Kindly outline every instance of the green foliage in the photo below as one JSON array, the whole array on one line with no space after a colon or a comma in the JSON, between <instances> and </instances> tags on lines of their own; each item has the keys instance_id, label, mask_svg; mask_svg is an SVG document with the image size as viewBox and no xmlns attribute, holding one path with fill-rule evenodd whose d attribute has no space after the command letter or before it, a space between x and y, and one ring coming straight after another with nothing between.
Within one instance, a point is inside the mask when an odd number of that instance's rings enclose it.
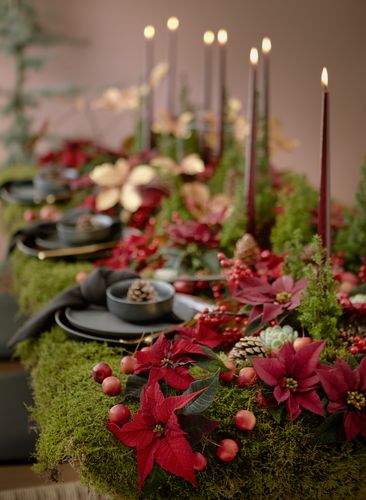
<instances>
[{"instance_id":1,"label":"green foliage","mask_svg":"<svg viewBox=\"0 0 366 500\"><path fill-rule=\"evenodd\" d=\"M363 473L366 459L366 446L359 441L320 446L313 442L314 429L323 420L316 416L307 416L292 423L286 419L280 424L276 424L266 409L258 406L255 396L256 389L240 389L235 384L223 387L220 383L217 395L205 414L209 419L221 421L219 429L212 434L212 440L216 442L228 437L236 440L241 448L238 457L229 464L223 464L215 455L215 446L207 441L204 452L208 459L207 470L196 474L201 488L197 493L187 482L168 474L163 484L148 498L155 499L177 498L182 499L224 499L243 498L259 500L265 498L278 499L290 498L294 500L331 498L335 500L360 497L365 492L366 484ZM35 402L32 415L37 421L41 430L36 452L37 460L36 471L56 475L58 463L69 462L79 469L83 483L114 498L138 499L136 453L114 438L102 424L107 420L108 409L119 401L119 397L110 397L103 394L100 387L91 377L91 369L99 361L107 361L124 386L126 378L119 373L120 349L111 349L105 344L77 342L70 339L56 327L36 341L25 342L18 350L23 360L33 371ZM250 432L239 431L233 424L233 415L242 408L254 411L257 419L256 428ZM137 409L136 402L128 399L126 403L134 413Z\"/></svg>"},{"instance_id":2,"label":"green foliage","mask_svg":"<svg viewBox=\"0 0 366 500\"><path fill-rule=\"evenodd\" d=\"M313 261L313 265L308 265L306 270L305 275L308 280L308 285L302 297L300 308L300 314L299 319L305 329L307 329L314 339L327 339L331 343L335 342L338 336L337 322L341 314L341 309L338 303L336 294L337 286L332 273L330 260L326 258L326 251L322 247L320 238L317 234L312 241L314 250Z\"/></svg>"},{"instance_id":3,"label":"green foliage","mask_svg":"<svg viewBox=\"0 0 366 500\"><path fill-rule=\"evenodd\" d=\"M295 229L291 239L286 243L285 248L286 256L284 262L283 269L283 273L291 275L294 279L296 281L304 277L305 265L302 256L304 248L301 242L302 237L300 229Z\"/></svg>"},{"instance_id":4,"label":"green foliage","mask_svg":"<svg viewBox=\"0 0 366 500\"><path fill-rule=\"evenodd\" d=\"M242 183L244 162L243 157L237 144L231 135L227 133L227 139L223 155L218 164L212 177L209 182L210 191L214 194L226 192L224 193L232 194L233 190L233 183ZM245 190L243 186L242 191Z\"/></svg>"},{"instance_id":5,"label":"green foliage","mask_svg":"<svg viewBox=\"0 0 366 500\"><path fill-rule=\"evenodd\" d=\"M46 95L67 94L74 93L75 89L70 87L59 89L46 89L24 90L29 70L40 70L46 62L44 58L28 54L29 48L52 45L61 41L60 37L53 35L43 28L39 21L37 13L29 0L3 0L0 4L0 49L13 59L15 70L15 85L10 91L1 91L7 100L6 104L2 107L1 112L12 122L6 132L2 134L1 138L8 152L7 163L25 163L33 161L33 149L35 137L31 131L32 121L28 111L37 106L40 99Z\"/></svg>"},{"instance_id":6,"label":"green foliage","mask_svg":"<svg viewBox=\"0 0 366 500\"><path fill-rule=\"evenodd\" d=\"M234 198L234 203L232 212L228 220L224 224L220 236L220 248L225 252L229 254L233 252L236 243L244 234L246 227L246 217L244 204L243 187L242 182L237 182Z\"/></svg>"},{"instance_id":7,"label":"green foliage","mask_svg":"<svg viewBox=\"0 0 366 500\"><path fill-rule=\"evenodd\" d=\"M356 211L348 211L345 215L346 223L344 228L343 228L337 233L335 245L335 250L344 252L345 261L347 265L356 268L361 264L362 258L366 256L366 171L366 157L364 163L361 169L361 177L356 194Z\"/></svg>"},{"instance_id":8,"label":"green foliage","mask_svg":"<svg viewBox=\"0 0 366 500\"><path fill-rule=\"evenodd\" d=\"M309 243L313 234L311 210L317 206L317 196L315 190L309 186L304 175L292 174L285 178L285 188L280 192L277 204L278 212L271 234L271 239L273 251L277 254L281 254L285 251L287 242L292 239L294 232L297 228L301 236L300 240L302 245Z\"/></svg>"},{"instance_id":9,"label":"green foliage","mask_svg":"<svg viewBox=\"0 0 366 500\"><path fill-rule=\"evenodd\" d=\"M184 203L183 198L181 195L182 179L178 176L174 176L172 179L172 183L173 185L169 194L169 196L164 197L161 204L161 208L157 216L157 222L156 229L160 232L164 232L164 224L172 222L172 216L175 211L180 215L183 220L189 220L191 216L186 207Z\"/></svg>"}]
</instances>

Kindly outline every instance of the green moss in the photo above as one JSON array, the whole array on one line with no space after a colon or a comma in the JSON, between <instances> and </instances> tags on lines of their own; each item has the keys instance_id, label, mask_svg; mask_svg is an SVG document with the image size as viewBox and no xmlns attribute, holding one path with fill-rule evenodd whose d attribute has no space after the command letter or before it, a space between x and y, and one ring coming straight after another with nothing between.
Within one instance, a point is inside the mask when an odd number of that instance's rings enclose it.
<instances>
[{"instance_id":1,"label":"green moss","mask_svg":"<svg viewBox=\"0 0 366 500\"><path fill-rule=\"evenodd\" d=\"M190 485L179 479L169 475L166 482L148 498L183 498L222 499L239 498L258 499L267 498L280 499L287 498L296 499L355 498L366 483L362 480L366 459L366 447L360 442L346 443L335 446L320 446L312 443L314 426L321 420L317 417L306 417L293 423L287 420L276 425L265 409L258 407L253 390L245 390L232 386L221 386L216 398L206 415L221 422L221 427L209 438L216 442L228 437L237 440L241 450L238 457L231 463L222 463L215 456L215 445L207 442L204 452L208 459L208 468L198 475L201 490L197 493ZM55 475L59 463L70 462L79 469L84 483L116 498L125 498L124 493L130 498L137 498L137 479L135 451L124 446L111 435L104 427L109 408L118 402L119 397L106 397L91 377L91 368L102 359L110 364L123 383L125 379L118 371L121 350L93 342L87 343L71 340L55 326L50 332L43 334L39 340L23 343L18 350L24 360L33 370L35 405L32 414L39 426L41 432L37 447L37 470ZM256 428L251 432L238 431L233 424L233 416L241 408L254 410L257 418ZM137 411L136 402L127 401L132 411Z\"/></svg>"},{"instance_id":2,"label":"green moss","mask_svg":"<svg viewBox=\"0 0 366 500\"><path fill-rule=\"evenodd\" d=\"M35 258L31 258L16 250L11 257L14 279L14 285L18 298L21 309L26 312L34 312L49 301L57 294L67 287L75 284L75 277L79 271L90 271L92 268L92 264L84 261L68 262L60 260L50 260L40 261Z\"/></svg>"},{"instance_id":3,"label":"green moss","mask_svg":"<svg viewBox=\"0 0 366 500\"><path fill-rule=\"evenodd\" d=\"M228 436L237 440L240 446L239 456L232 463L223 463L216 458L214 444L207 442L204 452L208 459L208 468L197 475L200 486L198 493L183 480L170 475L160 488L147 497L153 499L177 498L182 499L286 499L298 500L362 498L366 493L366 482L364 474L366 463L366 445L362 440L330 446L318 445L313 442L314 430L322 419L315 416L306 416L293 423L285 420L278 425L266 410L257 405L254 392L229 385L220 387L214 402L206 412L208 417L221 421L221 427L210 436L215 443ZM108 397L101 392L101 387L91 378L91 369L99 361L107 361L124 384L125 378L118 371L122 349L109 347L103 343L75 341L56 326L49 332L43 333L40 338L23 342L17 349L23 363L31 370L35 401L32 414L40 430L36 453L37 462L36 469L56 476L59 463L68 462L80 470L82 481L89 486L114 498L138 498L136 454L114 438L104 426L109 409L120 397ZM12 258L16 287L23 308L33 312L65 287L73 284L77 271L91 268L90 262L40 261L15 252ZM257 418L257 425L252 432L240 432L233 424L233 417L238 409L253 409ZM137 410L136 402L126 401L133 411Z\"/></svg>"}]
</instances>

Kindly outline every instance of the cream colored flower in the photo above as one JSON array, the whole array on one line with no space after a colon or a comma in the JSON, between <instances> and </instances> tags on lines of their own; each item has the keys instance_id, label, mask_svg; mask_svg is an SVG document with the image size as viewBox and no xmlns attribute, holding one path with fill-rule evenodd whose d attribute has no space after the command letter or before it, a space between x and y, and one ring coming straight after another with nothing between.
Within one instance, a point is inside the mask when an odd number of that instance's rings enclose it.
<instances>
[{"instance_id":1,"label":"cream colored flower","mask_svg":"<svg viewBox=\"0 0 366 500\"><path fill-rule=\"evenodd\" d=\"M148 184L157 176L155 171L150 165L140 165L131 169L126 160L120 158L114 165L106 163L95 167L90 176L94 183L102 188L98 193L96 197L96 208L99 210L106 210L120 203L122 207L130 212L135 212L142 205L142 199L138 191L138 186L143 186Z\"/></svg>"},{"instance_id":2,"label":"cream colored flower","mask_svg":"<svg viewBox=\"0 0 366 500\"><path fill-rule=\"evenodd\" d=\"M127 110L134 110L138 108L142 96L147 94L147 90L146 85L142 85L138 86L132 86L122 90L115 87L111 87L105 90L100 98L97 99L92 102L92 109L103 109L115 112L121 112Z\"/></svg>"},{"instance_id":3,"label":"cream colored flower","mask_svg":"<svg viewBox=\"0 0 366 500\"><path fill-rule=\"evenodd\" d=\"M224 194L219 194L212 196L207 185L197 181L189 183L185 183L181 189L181 193L187 208L196 219L200 222L208 222L217 219L221 222L227 219L230 214L231 208L231 204L229 198Z\"/></svg>"},{"instance_id":4,"label":"cream colored flower","mask_svg":"<svg viewBox=\"0 0 366 500\"><path fill-rule=\"evenodd\" d=\"M269 142L270 152L271 156L275 156L277 153L285 151L286 152L290 152L294 149L300 145L300 141L296 139L292 139L285 136L283 132L281 122L277 119L271 118L269 122Z\"/></svg>"},{"instance_id":5,"label":"cream colored flower","mask_svg":"<svg viewBox=\"0 0 366 500\"><path fill-rule=\"evenodd\" d=\"M150 162L152 166L159 168L162 175L179 175L177 174L196 175L205 171L205 165L202 159L196 154L190 154L183 158L179 166L172 158L166 157L159 157L155 158Z\"/></svg>"},{"instance_id":6,"label":"cream colored flower","mask_svg":"<svg viewBox=\"0 0 366 500\"><path fill-rule=\"evenodd\" d=\"M192 135L191 124L195 116L190 112L185 112L180 115L176 120L167 112L164 111L160 113L159 117L153 125L153 131L158 134L167 135L171 134L178 138L187 139Z\"/></svg>"},{"instance_id":7,"label":"cream colored flower","mask_svg":"<svg viewBox=\"0 0 366 500\"><path fill-rule=\"evenodd\" d=\"M150 86L155 89L156 89L167 74L168 70L168 66L167 62L163 61L162 61L155 66L151 72L150 77Z\"/></svg>"}]
</instances>

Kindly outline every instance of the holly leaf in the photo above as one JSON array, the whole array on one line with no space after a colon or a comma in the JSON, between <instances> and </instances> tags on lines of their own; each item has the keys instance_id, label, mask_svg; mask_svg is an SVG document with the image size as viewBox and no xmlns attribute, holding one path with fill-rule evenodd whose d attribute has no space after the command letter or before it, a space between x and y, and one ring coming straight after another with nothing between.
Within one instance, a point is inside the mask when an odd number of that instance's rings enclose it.
<instances>
[{"instance_id":1,"label":"holly leaf","mask_svg":"<svg viewBox=\"0 0 366 500\"><path fill-rule=\"evenodd\" d=\"M282 406L277 406L272 408L268 408L268 411L273 419L277 424L280 424L283 417L285 413L285 406L284 406L280 405Z\"/></svg>"},{"instance_id":2,"label":"holly leaf","mask_svg":"<svg viewBox=\"0 0 366 500\"><path fill-rule=\"evenodd\" d=\"M339 441L340 435L340 431L343 419L343 412L338 412L340 413L335 413L325 418L321 425L316 429L314 439L315 443L326 444L330 444Z\"/></svg>"},{"instance_id":3,"label":"holly leaf","mask_svg":"<svg viewBox=\"0 0 366 500\"><path fill-rule=\"evenodd\" d=\"M267 323L261 323L262 316L260 316L256 318L250 323L249 323L245 331L245 335L247 336L251 336L259 330L268 326Z\"/></svg>"},{"instance_id":4,"label":"holly leaf","mask_svg":"<svg viewBox=\"0 0 366 500\"><path fill-rule=\"evenodd\" d=\"M218 371L212 376L204 379L197 380L191 383L189 387L182 395L187 395L198 391L203 389L207 389L199 395L196 399L187 404L184 408L182 412L183 414L188 415L202 412L207 409L214 399L218 388L219 382L219 378L220 370L216 370Z\"/></svg>"},{"instance_id":5,"label":"holly leaf","mask_svg":"<svg viewBox=\"0 0 366 500\"><path fill-rule=\"evenodd\" d=\"M140 399L143 389L147 382L146 378L136 375L130 375L127 380L127 381L124 393L122 396L122 402L129 397L134 398Z\"/></svg>"},{"instance_id":6,"label":"holly leaf","mask_svg":"<svg viewBox=\"0 0 366 500\"><path fill-rule=\"evenodd\" d=\"M149 498L152 494L156 492L157 489L167 481L168 477L168 473L162 468L155 463L151 472L148 477L147 477L142 489L142 494L143 498Z\"/></svg>"},{"instance_id":7,"label":"holly leaf","mask_svg":"<svg viewBox=\"0 0 366 500\"><path fill-rule=\"evenodd\" d=\"M219 261L217 257L217 250L209 250L205 252L204 252L202 256L202 261L206 268L213 273L217 273L220 269Z\"/></svg>"},{"instance_id":8,"label":"holly leaf","mask_svg":"<svg viewBox=\"0 0 366 500\"><path fill-rule=\"evenodd\" d=\"M186 438L192 446L200 442L203 436L210 433L219 427L220 423L219 421L213 421L202 415L198 414L187 415L185 414L179 414L178 417L179 423L182 429L186 434Z\"/></svg>"}]
</instances>

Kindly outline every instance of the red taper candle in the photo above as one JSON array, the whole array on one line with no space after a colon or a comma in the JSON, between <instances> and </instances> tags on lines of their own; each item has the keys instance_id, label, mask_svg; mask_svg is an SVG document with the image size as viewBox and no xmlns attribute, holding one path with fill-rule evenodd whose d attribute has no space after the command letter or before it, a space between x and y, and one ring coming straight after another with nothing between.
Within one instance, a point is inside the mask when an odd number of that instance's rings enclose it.
<instances>
[{"instance_id":1,"label":"red taper candle","mask_svg":"<svg viewBox=\"0 0 366 500\"><path fill-rule=\"evenodd\" d=\"M154 44L155 28L151 25L149 25L144 28L145 46L146 55L145 56L145 78L146 94L144 98L144 103L143 130L143 146L145 150L151 149L151 135L152 125L153 103L153 94L150 82L150 78L154 63Z\"/></svg>"},{"instance_id":2,"label":"red taper candle","mask_svg":"<svg viewBox=\"0 0 366 500\"><path fill-rule=\"evenodd\" d=\"M248 98L248 113L249 133L247 137L246 148L246 158L245 163L246 167L245 176L245 196L247 225L247 232L255 236L255 181L256 159L256 128L257 124L256 113L256 107L257 91L256 87L257 75L258 53L257 48L252 48L250 52L250 68L249 75Z\"/></svg>"},{"instance_id":3,"label":"red taper candle","mask_svg":"<svg viewBox=\"0 0 366 500\"><path fill-rule=\"evenodd\" d=\"M324 67L321 76L321 82L323 90L322 101L321 124L321 151L320 155L321 173L318 218L318 233L321 238L323 246L326 249L328 258L330 255L330 248L331 244L330 237L330 179L329 156L329 103L328 80L328 73L326 67Z\"/></svg>"},{"instance_id":4,"label":"red taper candle","mask_svg":"<svg viewBox=\"0 0 366 500\"><path fill-rule=\"evenodd\" d=\"M223 29L219 29L217 37L220 51L219 52L219 98L218 121L218 157L220 158L223 153L225 145L225 115L226 93L226 46L228 38L227 31Z\"/></svg>"},{"instance_id":5,"label":"red taper candle","mask_svg":"<svg viewBox=\"0 0 366 500\"><path fill-rule=\"evenodd\" d=\"M176 82L177 62L178 42L178 35L177 31L179 27L179 21L177 17L173 16L167 20L167 27L169 32L168 41L168 64L167 87L167 109L172 118L175 114Z\"/></svg>"},{"instance_id":6,"label":"red taper candle","mask_svg":"<svg viewBox=\"0 0 366 500\"><path fill-rule=\"evenodd\" d=\"M270 99L269 95L270 81L270 52L272 47L270 38L264 37L262 41L262 56L263 68L262 91L262 102L263 106L262 110L263 122L263 152L268 165L269 163L269 119Z\"/></svg>"}]
</instances>

